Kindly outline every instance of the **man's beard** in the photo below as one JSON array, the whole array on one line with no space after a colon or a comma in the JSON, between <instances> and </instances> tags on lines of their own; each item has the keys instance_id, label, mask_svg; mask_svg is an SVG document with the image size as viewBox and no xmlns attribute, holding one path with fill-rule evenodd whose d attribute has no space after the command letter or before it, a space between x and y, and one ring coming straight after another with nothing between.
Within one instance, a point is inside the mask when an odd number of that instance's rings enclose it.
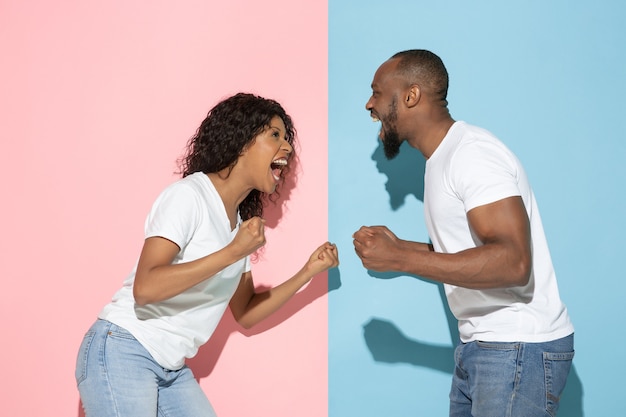
<instances>
[{"instance_id":1,"label":"man's beard","mask_svg":"<svg viewBox=\"0 0 626 417\"><path fill-rule=\"evenodd\" d=\"M384 124L386 127L383 132L383 137L382 139L384 152L387 159L390 160L396 157L399 153L402 142L399 136L396 125L397 117L397 98L394 97L390 106L390 110L388 114L384 119Z\"/></svg>"},{"instance_id":2,"label":"man's beard","mask_svg":"<svg viewBox=\"0 0 626 417\"><path fill-rule=\"evenodd\" d=\"M394 125L391 130L385 130L383 140L383 145L384 153L387 159L390 160L394 158L399 154L400 148L402 142L400 139Z\"/></svg>"}]
</instances>

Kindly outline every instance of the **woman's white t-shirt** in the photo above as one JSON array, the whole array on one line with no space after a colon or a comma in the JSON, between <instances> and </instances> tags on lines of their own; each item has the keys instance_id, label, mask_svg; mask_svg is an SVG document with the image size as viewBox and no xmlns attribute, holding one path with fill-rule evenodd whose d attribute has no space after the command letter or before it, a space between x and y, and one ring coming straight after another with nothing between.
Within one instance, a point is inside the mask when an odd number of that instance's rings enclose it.
<instances>
[{"instance_id":1,"label":"woman's white t-shirt","mask_svg":"<svg viewBox=\"0 0 626 417\"><path fill-rule=\"evenodd\" d=\"M128 330L149 352L162 367L172 370L180 369L184 364L185 358L193 357L200 346L207 342L215 329L239 283L242 274L250 270L249 256L229 266L212 277L176 296L161 302L140 306L134 303L133 286L136 270L136 266L124 282L122 287L100 313L99 318L110 321ZM159 196L153 205L145 224L145 238L160 236L179 245L180 250L172 264L189 262L205 256L224 247L232 241L239 228L240 217L234 230L230 230L230 223L220 196L207 175L198 171L167 187Z\"/></svg>"}]
</instances>

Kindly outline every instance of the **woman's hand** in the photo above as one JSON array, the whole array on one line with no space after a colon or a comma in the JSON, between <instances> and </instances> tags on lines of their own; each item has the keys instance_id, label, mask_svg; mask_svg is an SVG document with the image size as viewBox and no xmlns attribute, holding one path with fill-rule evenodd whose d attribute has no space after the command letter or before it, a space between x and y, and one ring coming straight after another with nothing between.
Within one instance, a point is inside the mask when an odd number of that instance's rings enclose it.
<instances>
[{"instance_id":1,"label":"woman's hand","mask_svg":"<svg viewBox=\"0 0 626 417\"><path fill-rule=\"evenodd\" d=\"M325 242L313 252L303 269L306 271L306 274L312 277L319 273L339 265L338 251L336 245L329 242Z\"/></svg>"},{"instance_id":2,"label":"woman's hand","mask_svg":"<svg viewBox=\"0 0 626 417\"><path fill-rule=\"evenodd\" d=\"M276 311L316 275L328 269L339 265L337 247L333 244L326 242L315 250L299 272L281 284L263 292L256 293L251 272L244 273L237 290L230 301L230 307L234 317L244 328L250 328Z\"/></svg>"},{"instance_id":3,"label":"woman's hand","mask_svg":"<svg viewBox=\"0 0 626 417\"><path fill-rule=\"evenodd\" d=\"M243 222L242 222L236 235L232 242L230 244L231 248L235 251L238 257L242 258L251 254L260 248L265 245L266 241L264 231L265 220L259 217L253 217Z\"/></svg>"}]
</instances>

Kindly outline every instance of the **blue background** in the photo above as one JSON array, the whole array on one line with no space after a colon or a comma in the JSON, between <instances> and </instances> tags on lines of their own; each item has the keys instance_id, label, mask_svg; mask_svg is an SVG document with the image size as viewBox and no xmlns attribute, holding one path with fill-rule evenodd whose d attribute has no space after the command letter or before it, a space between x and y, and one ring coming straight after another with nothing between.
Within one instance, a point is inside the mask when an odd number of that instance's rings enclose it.
<instances>
[{"instance_id":1,"label":"blue background","mask_svg":"<svg viewBox=\"0 0 626 417\"><path fill-rule=\"evenodd\" d=\"M405 144L396 160L386 162L377 138L379 123L372 123L365 108L373 75L378 66L396 51L415 48L431 49L444 60L450 75L449 106L453 117L491 130L517 154L528 172L537 196L558 277L560 289L576 328L576 355L559 416L614 416L622 413L624 362L623 300L626 287L622 264L625 208L626 146L622 126L625 119L626 73L626 4L619 1L385 1L329 0L329 237L340 246L342 265L330 274L329 317L329 416L447 416L453 345L457 338L456 323L450 315L440 286L414 277L368 273L354 254L351 236L361 225L385 224L401 238L428 242L423 217L423 157Z\"/></svg>"}]
</instances>

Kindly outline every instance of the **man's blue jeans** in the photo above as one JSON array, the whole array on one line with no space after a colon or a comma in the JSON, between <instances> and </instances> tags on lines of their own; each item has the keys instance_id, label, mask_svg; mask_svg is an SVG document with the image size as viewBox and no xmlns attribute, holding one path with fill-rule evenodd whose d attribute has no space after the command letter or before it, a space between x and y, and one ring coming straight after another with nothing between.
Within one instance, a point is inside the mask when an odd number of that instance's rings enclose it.
<instances>
[{"instance_id":1,"label":"man's blue jeans","mask_svg":"<svg viewBox=\"0 0 626 417\"><path fill-rule=\"evenodd\" d=\"M455 351L455 368L450 395L450 417L555 417L557 412L561 393L564 389L574 355L574 339L572 335L551 342L539 343L475 342L459 344Z\"/></svg>"},{"instance_id":2,"label":"man's blue jeans","mask_svg":"<svg viewBox=\"0 0 626 417\"><path fill-rule=\"evenodd\" d=\"M215 413L205 394L195 379L190 369L185 366L179 370L173 371L162 368L133 336L122 328L105 320L97 320L85 335L78 354L75 376L86 417L176 417L215 417Z\"/></svg>"}]
</instances>

